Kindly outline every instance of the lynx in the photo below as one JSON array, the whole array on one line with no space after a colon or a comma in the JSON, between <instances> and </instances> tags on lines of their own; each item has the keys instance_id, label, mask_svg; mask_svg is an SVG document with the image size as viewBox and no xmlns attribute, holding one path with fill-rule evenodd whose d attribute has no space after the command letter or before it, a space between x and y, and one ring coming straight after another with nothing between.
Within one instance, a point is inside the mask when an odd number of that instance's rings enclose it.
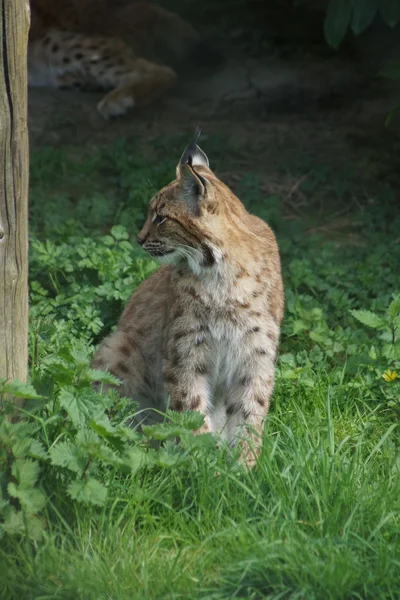
<instances>
[{"instance_id":1,"label":"lynx","mask_svg":"<svg viewBox=\"0 0 400 600\"><path fill-rule=\"evenodd\" d=\"M28 48L28 81L30 86L41 86L65 88L78 88L89 91L107 90L108 94L98 104L99 113L106 118L122 115L134 106L144 106L164 95L176 82L177 76L173 66L179 66L184 60L205 62L220 58L202 39L194 28L178 16L152 4L144 2L124 3L107 0L66 0L60 3L53 0L31 0L31 25Z\"/></svg>"},{"instance_id":2,"label":"lynx","mask_svg":"<svg viewBox=\"0 0 400 600\"><path fill-rule=\"evenodd\" d=\"M232 446L239 444L241 461L251 468L259 453L264 419L267 413L274 384L274 369L284 305L279 253L274 235L266 223L249 213L240 201L210 168L208 158L198 146L196 137L183 153L176 170L176 179L151 198L146 221L137 238L138 243L163 265L136 289L122 315L115 331L102 342L94 358L94 368L108 370L121 380L120 393L139 401L141 418L151 422L157 419L157 411L165 412L168 402L173 411L196 410L204 414L204 424L198 433L214 432Z\"/></svg>"}]
</instances>

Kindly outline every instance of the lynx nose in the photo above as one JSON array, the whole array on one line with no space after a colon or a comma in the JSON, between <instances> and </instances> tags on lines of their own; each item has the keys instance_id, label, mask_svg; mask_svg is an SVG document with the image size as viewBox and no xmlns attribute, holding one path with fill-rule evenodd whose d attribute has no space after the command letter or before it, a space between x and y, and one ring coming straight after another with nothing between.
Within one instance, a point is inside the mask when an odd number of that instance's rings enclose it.
<instances>
[{"instance_id":1,"label":"lynx nose","mask_svg":"<svg viewBox=\"0 0 400 600\"><path fill-rule=\"evenodd\" d=\"M142 231L137 235L137 241L140 246L143 246L144 242L145 243L147 236L147 234Z\"/></svg>"}]
</instances>

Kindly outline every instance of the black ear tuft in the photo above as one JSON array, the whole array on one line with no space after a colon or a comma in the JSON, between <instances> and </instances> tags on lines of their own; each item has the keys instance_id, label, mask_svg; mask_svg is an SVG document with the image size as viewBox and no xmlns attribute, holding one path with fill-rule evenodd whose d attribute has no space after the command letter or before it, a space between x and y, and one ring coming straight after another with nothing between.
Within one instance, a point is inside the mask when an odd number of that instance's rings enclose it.
<instances>
[{"instance_id":1,"label":"black ear tuft","mask_svg":"<svg viewBox=\"0 0 400 600\"><path fill-rule=\"evenodd\" d=\"M198 126L196 126L195 130L193 143L197 144L198 141L201 135L201 128Z\"/></svg>"},{"instance_id":2,"label":"black ear tuft","mask_svg":"<svg viewBox=\"0 0 400 600\"><path fill-rule=\"evenodd\" d=\"M185 150L182 155L179 164L181 166L188 163L191 167L202 166L209 168L209 161L205 153L197 146L197 142L201 134L201 129L198 127L196 127L193 141L189 145Z\"/></svg>"}]
</instances>

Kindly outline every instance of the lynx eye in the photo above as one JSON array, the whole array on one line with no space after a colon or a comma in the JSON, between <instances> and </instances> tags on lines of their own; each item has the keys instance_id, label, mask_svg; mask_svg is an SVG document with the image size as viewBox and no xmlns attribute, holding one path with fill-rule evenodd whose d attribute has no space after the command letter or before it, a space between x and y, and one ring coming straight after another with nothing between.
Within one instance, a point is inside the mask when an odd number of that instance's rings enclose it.
<instances>
[{"instance_id":1,"label":"lynx eye","mask_svg":"<svg viewBox=\"0 0 400 600\"><path fill-rule=\"evenodd\" d=\"M157 226L158 226L165 222L167 218L167 217L156 214L153 219L152 222Z\"/></svg>"}]
</instances>

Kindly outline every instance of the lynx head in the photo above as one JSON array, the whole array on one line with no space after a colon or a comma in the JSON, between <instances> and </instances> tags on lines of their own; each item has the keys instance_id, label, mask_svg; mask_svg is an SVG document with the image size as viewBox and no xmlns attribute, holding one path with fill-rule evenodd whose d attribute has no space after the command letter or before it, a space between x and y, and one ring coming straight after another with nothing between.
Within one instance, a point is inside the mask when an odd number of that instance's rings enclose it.
<instances>
[{"instance_id":1,"label":"lynx head","mask_svg":"<svg viewBox=\"0 0 400 600\"><path fill-rule=\"evenodd\" d=\"M176 169L176 179L160 191L151 199L147 219L137 238L139 244L152 256L163 262L178 265L186 264L195 272L211 268L223 260L224 254L223 246L229 232L225 229L238 213L238 209L246 213L240 202L220 180L211 171L208 158L197 144L200 132L196 131L195 138L183 153Z\"/></svg>"}]
</instances>

